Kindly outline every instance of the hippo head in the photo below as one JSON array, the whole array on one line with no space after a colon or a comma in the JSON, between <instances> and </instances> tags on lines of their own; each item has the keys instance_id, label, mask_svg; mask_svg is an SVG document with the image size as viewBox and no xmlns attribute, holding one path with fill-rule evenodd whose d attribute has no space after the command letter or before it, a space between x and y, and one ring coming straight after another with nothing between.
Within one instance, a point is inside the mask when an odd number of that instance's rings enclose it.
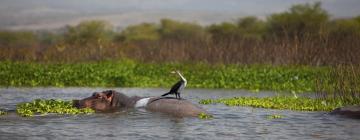
<instances>
[{"instance_id":1,"label":"hippo head","mask_svg":"<svg viewBox=\"0 0 360 140\"><path fill-rule=\"evenodd\" d=\"M73 106L77 108L89 108L93 109L97 111L107 111L115 109L115 101L114 99L116 95L116 92L112 90L108 90L106 91L93 93L90 97L79 100L73 100Z\"/></svg>"}]
</instances>

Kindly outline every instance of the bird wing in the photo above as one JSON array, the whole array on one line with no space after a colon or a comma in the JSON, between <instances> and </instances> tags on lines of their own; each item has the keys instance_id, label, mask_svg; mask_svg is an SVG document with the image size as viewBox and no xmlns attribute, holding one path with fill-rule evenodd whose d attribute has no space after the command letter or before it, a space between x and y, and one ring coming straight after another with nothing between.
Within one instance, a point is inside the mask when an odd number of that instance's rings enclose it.
<instances>
[{"instance_id":1,"label":"bird wing","mask_svg":"<svg viewBox=\"0 0 360 140\"><path fill-rule=\"evenodd\" d=\"M182 85L183 83L183 81L181 80L179 81L175 84L173 85L170 91L171 92L177 92Z\"/></svg>"},{"instance_id":2,"label":"bird wing","mask_svg":"<svg viewBox=\"0 0 360 140\"><path fill-rule=\"evenodd\" d=\"M185 88L186 84L183 80L182 83L180 87L179 88L178 92L180 92Z\"/></svg>"}]
</instances>

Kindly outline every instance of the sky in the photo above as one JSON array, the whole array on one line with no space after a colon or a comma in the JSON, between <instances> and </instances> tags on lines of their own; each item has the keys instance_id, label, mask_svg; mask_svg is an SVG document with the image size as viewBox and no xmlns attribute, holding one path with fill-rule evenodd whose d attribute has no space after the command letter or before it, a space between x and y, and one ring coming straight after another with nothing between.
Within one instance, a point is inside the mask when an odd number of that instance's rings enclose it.
<instances>
[{"instance_id":1,"label":"sky","mask_svg":"<svg viewBox=\"0 0 360 140\"><path fill-rule=\"evenodd\" d=\"M360 0L0 0L0 29L11 29L15 30L22 29L29 29L33 30L40 29L53 29L62 27L66 25L75 25L84 20L104 20L109 22L113 25L119 27L123 27L144 22L157 22L162 18L168 18L188 22L193 22L205 25L227 21L234 21L242 17L249 16L256 16L263 19L272 14L285 11L294 4L307 3L313 3L317 1L322 1L322 7L328 11L333 18L346 18L360 15Z\"/></svg>"}]
</instances>

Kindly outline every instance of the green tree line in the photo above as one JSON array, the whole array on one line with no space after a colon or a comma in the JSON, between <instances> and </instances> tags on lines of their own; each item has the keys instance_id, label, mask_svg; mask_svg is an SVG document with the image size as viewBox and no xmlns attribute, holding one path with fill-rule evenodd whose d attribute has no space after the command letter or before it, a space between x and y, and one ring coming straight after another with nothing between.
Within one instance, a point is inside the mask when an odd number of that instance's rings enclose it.
<instances>
[{"instance_id":1,"label":"green tree line","mask_svg":"<svg viewBox=\"0 0 360 140\"><path fill-rule=\"evenodd\" d=\"M121 31L115 31L113 26L105 21L84 21L77 25L64 27L55 31L10 31L6 30L0 31L0 60L21 61L64 62L99 61L108 60L131 59L146 62L190 62L248 64L292 64L315 65L332 65L341 63L360 64L360 20L360 16L343 19L332 19L328 12L321 8L321 3L294 5L286 11L272 14L265 19L260 19L256 17L244 17L232 22L226 22L204 26L195 23L178 21L170 19L163 19L158 23L144 23L129 26Z\"/></svg>"}]
</instances>

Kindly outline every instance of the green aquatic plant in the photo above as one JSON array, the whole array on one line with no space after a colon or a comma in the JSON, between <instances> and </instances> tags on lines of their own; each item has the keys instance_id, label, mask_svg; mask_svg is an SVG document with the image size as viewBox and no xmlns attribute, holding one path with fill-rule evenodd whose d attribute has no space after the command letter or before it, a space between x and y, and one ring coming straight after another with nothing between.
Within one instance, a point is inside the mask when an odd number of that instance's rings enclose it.
<instances>
[{"instance_id":1,"label":"green aquatic plant","mask_svg":"<svg viewBox=\"0 0 360 140\"><path fill-rule=\"evenodd\" d=\"M215 99L203 99L199 101L199 104L207 105L210 104L218 103L219 101Z\"/></svg>"},{"instance_id":2,"label":"green aquatic plant","mask_svg":"<svg viewBox=\"0 0 360 140\"><path fill-rule=\"evenodd\" d=\"M327 72L329 68L298 66L293 66L239 65L218 65L196 64L178 64L174 63L166 64L159 64L139 63L131 61L122 61L120 62L81 63L75 64L47 64L16 62L0 62L0 80L0 86L25 87L48 86L65 87L63 86L110 87L170 87L178 78L174 76L171 76L169 72L175 69L181 70L188 81L188 88L216 88L239 89L247 89L256 92L263 90L288 91L295 93L309 92L314 91L317 76L327 78L321 74Z\"/></svg>"},{"instance_id":3,"label":"green aquatic plant","mask_svg":"<svg viewBox=\"0 0 360 140\"><path fill-rule=\"evenodd\" d=\"M276 96L272 97L266 97L262 98L256 97L237 97L225 99L204 99L199 101L200 104L209 104L220 103L224 104L228 106L247 106L259 108L280 109L296 110L301 111L330 111L338 107L344 106L345 105L349 105L360 104L360 100L353 100L353 102L343 102L340 100L328 100L318 99L305 97L301 97L279 96Z\"/></svg>"},{"instance_id":4,"label":"green aquatic plant","mask_svg":"<svg viewBox=\"0 0 360 140\"><path fill-rule=\"evenodd\" d=\"M268 114L267 119L280 119L284 117L283 115L275 114L271 115L269 115Z\"/></svg>"},{"instance_id":5,"label":"green aquatic plant","mask_svg":"<svg viewBox=\"0 0 360 140\"><path fill-rule=\"evenodd\" d=\"M0 116L3 115L7 114L6 113L5 111L1 111L0 109Z\"/></svg>"},{"instance_id":6,"label":"green aquatic plant","mask_svg":"<svg viewBox=\"0 0 360 140\"><path fill-rule=\"evenodd\" d=\"M205 113L200 113L198 116L199 119L211 119L214 117L212 115Z\"/></svg>"},{"instance_id":7,"label":"green aquatic plant","mask_svg":"<svg viewBox=\"0 0 360 140\"><path fill-rule=\"evenodd\" d=\"M25 103L21 103L17 105L16 111L20 116L27 117L32 116L35 114L39 114L44 115L49 113L64 114L73 114L71 115L78 114L90 114L95 112L95 111L89 108L78 109L73 107L73 105L72 101L53 100L53 99L48 100L42 99L36 99L31 102Z\"/></svg>"}]
</instances>

